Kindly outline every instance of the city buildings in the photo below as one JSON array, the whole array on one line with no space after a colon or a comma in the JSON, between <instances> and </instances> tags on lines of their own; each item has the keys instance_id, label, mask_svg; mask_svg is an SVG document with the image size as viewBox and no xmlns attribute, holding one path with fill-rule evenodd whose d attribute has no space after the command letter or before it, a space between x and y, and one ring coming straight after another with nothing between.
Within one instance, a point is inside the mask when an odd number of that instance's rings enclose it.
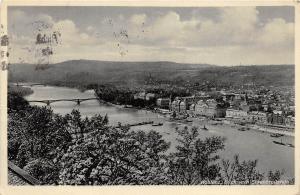
<instances>
[{"instance_id":1,"label":"city buildings","mask_svg":"<svg viewBox=\"0 0 300 195\"><path fill-rule=\"evenodd\" d=\"M245 120L248 118L248 115L246 111L239 109L228 108L226 111L226 118L238 119Z\"/></svg>"},{"instance_id":2,"label":"city buildings","mask_svg":"<svg viewBox=\"0 0 300 195\"><path fill-rule=\"evenodd\" d=\"M148 101L155 98L155 94L153 93L147 93L144 91L134 94L134 96L133 96L135 100L137 99L146 100Z\"/></svg>"},{"instance_id":3,"label":"city buildings","mask_svg":"<svg viewBox=\"0 0 300 195\"><path fill-rule=\"evenodd\" d=\"M248 115L248 122L255 123L266 123L267 121L267 114L265 112L253 111L251 112L249 112Z\"/></svg>"},{"instance_id":4,"label":"city buildings","mask_svg":"<svg viewBox=\"0 0 300 195\"><path fill-rule=\"evenodd\" d=\"M236 90L226 91L225 89L221 89L221 91L214 91L215 96L207 94L201 91L195 92L195 95L187 97L177 97L171 102L169 98L159 98L156 102L157 106L161 108L167 108L168 103L170 111L180 114L188 114L191 116L198 117L202 116L210 118L224 118L235 123L243 123L271 125L279 125L289 127L295 127L295 120L294 116L295 112L295 108L293 100L294 95L290 91L286 92L274 91L263 88L257 88L259 89L247 90Z\"/></svg>"},{"instance_id":5,"label":"city buildings","mask_svg":"<svg viewBox=\"0 0 300 195\"><path fill-rule=\"evenodd\" d=\"M218 102L216 100L212 99L209 99L205 101L204 100L200 100L195 104L190 107L192 113L196 116L204 116L212 118L220 118L225 117L226 113L226 108L222 108Z\"/></svg>"},{"instance_id":6,"label":"city buildings","mask_svg":"<svg viewBox=\"0 0 300 195\"><path fill-rule=\"evenodd\" d=\"M169 99L171 98L158 98L156 101L156 105L160 108L165 108L165 109L169 108L171 100Z\"/></svg>"}]
</instances>

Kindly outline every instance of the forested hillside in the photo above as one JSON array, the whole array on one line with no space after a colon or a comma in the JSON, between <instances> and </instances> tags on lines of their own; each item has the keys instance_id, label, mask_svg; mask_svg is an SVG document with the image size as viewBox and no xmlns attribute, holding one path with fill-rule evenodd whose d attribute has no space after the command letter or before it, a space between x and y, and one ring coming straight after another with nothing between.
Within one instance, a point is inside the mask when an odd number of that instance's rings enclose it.
<instances>
[{"instance_id":1,"label":"forested hillside","mask_svg":"<svg viewBox=\"0 0 300 195\"><path fill-rule=\"evenodd\" d=\"M231 85L239 85L254 82L263 85L278 85L282 86L294 84L294 65L278 65L244 66L233 66L229 67L204 64L184 64L169 62L122 62L102 61L80 60L75 60L49 65L45 68L41 69L32 64L14 64L10 65L9 80L12 82L34 82L61 85L84 85L96 83L102 83L125 84L129 86L134 86L151 82L164 83L202 83L208 81L212 83L219 83Z\"/></svg>"}]
</instances>

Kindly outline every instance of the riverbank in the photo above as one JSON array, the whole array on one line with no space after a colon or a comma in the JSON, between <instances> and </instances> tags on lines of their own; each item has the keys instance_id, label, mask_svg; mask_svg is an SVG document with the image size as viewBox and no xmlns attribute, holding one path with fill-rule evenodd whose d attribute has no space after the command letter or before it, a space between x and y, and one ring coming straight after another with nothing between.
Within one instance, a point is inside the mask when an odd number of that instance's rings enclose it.
<instances>
[{"instance_id":1,"label":"riverbank","mask_svg":"<svg viewBox=\"0 0 300 195\"><path fill-rule=\"evenodd\" d=\"M282 135L294 137L295 136L294 132L283 131L281 130L270 129L258 126L259 125L254 125L256 126L252 127L253 130L258 131L265 133L274 134L282 134Z\"/></svg>"},{"instance_id":2,"label":"riverbank","mask_svg":"<svg viewBox=\"0 0 300 195\"><path fill-rule=\"evenodd\" d=\"M94 91L94 95L98 98L99 103L105 104L106 105L113 106L119 108L130 109L134 109L141 110L150 111L154 113L157 113L153 111L155 110L153 109L146 108L131 106L133 105L127 105L117 104L110 102L104 100L100 98L98 94L97 94L95 90L92 91Z\"/></svg>"},{"instance_id":3,"label":"riverbank","mask_svg":"<svg viewBox=\"0 0 300 195\"><path fill-rule=\"evenodd\" d=\"M194 118L189 118L188 122L186 119L173 119L172 121L170 117L168 120L168 121L173 122L175 122L183 124L195 123L202 124L204 120L205 121L206 121L205 123L209 125L217 125L221 126L228 125L235 128L239 129L245 127L250 129L248 130L251 130L264 133L273 134L280 134L286 136L295 137L295 133L290 131L278 130L265 127L255 124L249 124L241 125L234 123L229 123L231 122L225 123L225 120L217 121L203 117L205 118L200 118L192 117Z\"/></svg>"},{"instance_id":4,"label":"riverbank","mask_svg":"<svg viewBox=\"0 0 300 195\"><path fill-rule=\"evenodd\" d=\"M8 92L13 93L15 93L23 97L26 96L30 95L34 93L32 89L29 87L20 86L9 84L8 87Z\"/></svg>"},{"instance_id":5,"label":"riverbank","mask_svg":"<svg viewBox=\"0 0 300 195\"><path fill-rule=\"evenodd\" d=\"M198 118L192 117L194 118L189 118L190 121L187 121L187 119L173 119L159 112L156 112L155 109L150 109L133 107L126 107L126 105L122 105L114 104L113 103L104 101L99 98L95 92L96 98L97 96L99 101L99 102L107 105L112 106L119 108L135 109L139 110L143 110L148 111L161 116L167 121L171 122L175 122L180 123L184 125L189 124L192 122L198 122L196 123L203 122L205 119L206 123L210 123L210 125L218 125L222 126L225 124L223 120L219 121L215 121L211 119L205 118L207 117ZM294 132L285 131L281 130L277 130L260 126L258 125L254 125L246 124L245 126L248 127L252 130L265 133L274 134L281 134L287 136L293 137L295 136ZM244 126L240 125L234 123L230 125L234 125L235 128L239 128L244 127Z\"/></svg>"},{"instance_id":6,"label":"riverbank","mask_svg":"<svg viewBox=\"0 0 300 195\"><path fill-rule=\"evenodd\" d=\"M125 108L125 106L123 105L115 104L110 102L104 101L106 100L101 99L94 89L93 90L94 94L98 100L98 102L109 106L113 106L119 108Z\"/></svg>"},{"instance_id":7,"label":"riverbank","mask_svg":"<svg viewBox=\"0 0 300 195\"><path fill-rule=\"evenodd\" d=\"M124 108L123 106L104 103L101 103L97 100L89 100L91 101L86 101L79 105L73 102L57 102L50 105L53 112L62 115L68 114L74 109L79 110L82 117L92 117L99 113L102 116L108 115L109 124L112 126L117 126L119 121L122 124L130 124L139 123L146 121L163 122L163 125L159 126L153 126L150 124L131 127L131 130L136 131L140 130L146 132L153 130L160 133L166 141L172 143L168 152L174 152L178 143L175 130L176 128L183 129L186 125L189 129L194 126L201 128L205 125L209 131L199 130L199 133L202 138L216 136L226 137L226 148L220 155L226 159L230 159L236 154L240 154L241 159L245 160L250 159L259 159L258 169L265 172L271 169L284 169L288 177L293 177L294 169L294 149L290 147L286 147L279 145L273 143L273 140L280 140L280 139L270 137L269 133L260 133L257 131L252 130L248 131L238 131L239 126L224 125L214 125L217 121L212 120L207 122L206 118L195 119L191 118L196 122L174 121L168 121L169 116L142 109L130 108ZM73 88L60 87L42 86L32 86L33 94L26 97L27 101L34 100L56 99L81 98L95 98L93 90L90 90L83 92ZM289 136L288 137L284 136L282 141L285 143L294 143L294 138ZM44 106L40 104L31 103L33 105Z\"/></svg>"}]
</instances>

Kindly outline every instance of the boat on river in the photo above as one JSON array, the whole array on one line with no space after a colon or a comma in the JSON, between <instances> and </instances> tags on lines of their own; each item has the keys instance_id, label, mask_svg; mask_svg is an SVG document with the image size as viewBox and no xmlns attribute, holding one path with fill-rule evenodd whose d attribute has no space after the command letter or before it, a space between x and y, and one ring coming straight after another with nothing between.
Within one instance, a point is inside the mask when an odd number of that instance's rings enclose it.
<instances>
[{"instance_id":1,"label":"boat on river","mask_svg":"<svg viewBox=\"0 0 300 195\"><path fill-rule=\"evenodd\" d=\"M273 143L280 145L286 146L294 148L295 146L293 144L289 143L283 143L282 140L282 138L279 143L279 141L275 141L274 139Z\"/></svg>"},{"instance_id":2,"label":"boat on river","mask_svg":"<svg viewBox=\"0 0 300 195\"><path fill-rule=\"evenodd\" d=\"M286 145L293 148L296 147L292 144L288 144Z\"/></svg>"},{"instance_id":3,"label":"boat on river","mask_svg":"<svg viewBox=\"0 0 300 195\"><path fill-rule=\"evenodd\" d=\"M248 136L248 131L238 133L238 125L231 127L231 124L222 126L207 124L206 120L201 121L196 118L195 121L196 121L195 125L199 126L200 137L205 136L209 137L221 134L229 139L225 149L221 154L225 156L230 156L232 151L237 151L241 153L247 154L248 158L257 159L261 162L259 167L262 172L267 172L271 166L279 170L284 169L287 171L286 177L294 177L294 166L291 166L291 161L294 157L294 148L290 145L283 146L275 144L271 141L275 140L280 142L281 137L277 138L272 138L269 133L265 135L256 131L251 132L251 136ZM92 101L87 104L82 104L78 106L74 103L67 104L64 106L58 103L54 103L52 106L54 113L64 115L71 112L74 108L79 109L84 117L91 117L98 113L104 116L107 112L108 113L110 124L108 125L116 126L120 120L124 126L127 123L135 123L152 120L155 122L164 122L163 126L152 127L152 124L141 126L132 127L131 131L136 131L141 130L148 133L152 128L158 131L164 136L165 141L171 142L171 146L168 152L174 152L178 143L174 137L174 130L177 125L180 130L186 125L177 120L170 122L168 118L158 119L157 118L155 113L143 111L137 111L129 109L119 109ZM60 87L33 87L34 94L25 97L27 100L49 98L59 98L72 98L76 97L81 98L90 98L93 94L86 92L83 94L76 89ZM282 142L295 145L294 136L284 138L287 140L286 142L282 136ZM265 146L267 147L262 147L258 150L253 150L251 145ZM200 129L205 125L208 131Z\"/></svg>"},{"instance_id":4,"label":"boat on river","mask_svg":"<svg viewBox=\"0 0 300 195\"><path fill-rule=\"evenodd\" d=\"M188 118L184 121L187 122L193 122L193 120Z\"/></svg>"},{"instance_id":5,"label":"boat on river","mask_svg":"<svg viewBox=\"0 0 300 195\"><path fill-rule=\"evenodd\" d=\"M153 123L152 126L162 126L164 124L161 122L157 123Z\"/></svg>"},{"instance_id":6,"label":"boat on river","mask_svg":"<svg viewBox=\"0 0 300 195\"><path fill-rule=\"evenodd\" d=\"M275 141L274 139L273 143L280 145L286 145L286 144L282 142L282 139L279 143L279 141Z\"/></svg>"},{"instance_id":7,"label":"boat on river","mask_svg":"<svg viewBox=\"0 0 300 195\"><path fill-rule=\"evenodd\" d=\"M242 127L237 129L240 131L246 131L246 128L244 127Z\"/></svg>"},{"instance_id":8,"label":"boat on river","mask_svg":"<svg viewBox=\"0 0 300 195\"><path fill-rule=\"evenodd\" d=\"M208 128L206 128L205 124L203 128L200 129L207 131L208 131Z\"/></svg>"},{"instance_id":9,"label":"boat on river","mask_svg":"<svg viewBox=\"0 0 300 195\"><path fill-rule=\"evenodd\" d=\"M271 136L269 137L280 137L284 135L277 133L273 133L269 135Z\"/></svg>"},{"instance_id":10,"label":"boat on river","mask_svg":"<svg viewBox=\"0 0 300 195\"><path fill-rule=\"evenodd\" d=\"M131 105L125 105L124 108L133 108L133 106Z\"/></svg>"},{"instance_id":11,"label":"boat on river","mask_svg":"<svg viewBox=\"0 0 300 195\"><path fill-rule=\"evenodd\" d=\"M242 127L237 129L240 131L244 131L249 130L251 129L248 127Z\"/></svg>"}]
</instances>

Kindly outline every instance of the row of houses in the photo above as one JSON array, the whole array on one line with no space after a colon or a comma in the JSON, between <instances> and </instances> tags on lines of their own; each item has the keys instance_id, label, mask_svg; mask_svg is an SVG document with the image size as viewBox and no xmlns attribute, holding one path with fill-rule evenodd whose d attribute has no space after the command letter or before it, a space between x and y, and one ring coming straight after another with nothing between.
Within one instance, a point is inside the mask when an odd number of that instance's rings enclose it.
<instances>
[{"instance_id":1,"label":"row of houses","mask_svg":"<svg viewBox=\"0 0 300 195\"><path fill-rule=\"evenodd\" d=\"M185 114L190 114L196 116L205 116L213 118L218 118L225 117L226 113L226 107L216 101L217 100L211 99L204 100L202 99L198 100L197 103L192 103L195 102L195 97L190 98L189 96L188 98L184 98L178 99L180 98L175 99L170 105L170 110L174 112Z\"/></svg>"},{"instance_id":2,"label":"row of houses","mask_svg":"<svg viewBox=\"0 0 300 195\"><path fill-rule=\"evenodd\" d=\"M236 120L247 122L258 123L267 124L278 125L282 125L292 127L296 126L295 125L295 117L291 116L286 116L279 112L275 111L271 113L256 111L247 112L243 110L238 110L230 108L226 110L226 118Z\"/></svg>"},{"instance_id":3,"label":"row of houses","mask_svg":"<svg viewBox=\"0 0 300 195\"><path fill-rule=\"evenodd\" d=\"M226 113L226 108L216 101L216 100L213 99L209 99L205 101L203 100L199 100L196 104L192 104L190 107L190 113L196 116L205 116L213 118L220 118L225 117Z\"/></svg>"},{"instance_id":4,"label":"row of houses","mask_svg":"<svg viewBox=\"0 0 300 195\"><path fill-rule=\"evenodd\" d=\"M153 93L140 92L135 94L133 95L135 96L133 96L135 100L138 99L144 100L148 101L155 98L155 94Z\"/></svg>"},{"instance_id":5,"label":"row of houses","mask_svg":"<svg viewBox=\"0 0 300 195\"><path fill-rule=\"evenodd\" d=\"M229 119L238 121L242 122L259 123L266 123L267 121L267 115L265 112L255 111L248 112L244 110L240 109L234 109L230 108L226 110L226 118Z\"/></svg>"},{"instance_id":6,"label":"row of houses","mask_svg":"<svg viewBox=\"0 0 300 195\"><path fill-rule=\"evenodd\" d=\"M168 109L169 109L171 100L169 99L171 98L159 98L156 100L156 104L159 108Z\"/></svg>"},{"instance_id":7,"label":"row of houses","mask_svg":"<svg viewBox=\"0 0 300 195\"><path fill-rule=\"evenodd\" d=\"M295 125L295 121L294 117L290 116L286 116L281 113L277 111L270 113L259 111L250 111L247 109L247 105L241 104L240 108L234 107L229 107L213 99L202 98L199 100L193 96L187 97L176 98L171 102L169 98L159 98L157 101L157 105L162 108L169 108L173 112L184 114L188 114L194 116L203 116L211 118L226 118L229 120L233 120L242 122L259 123L290 126L292 127Z\"/></svg>"}]
</instances>

